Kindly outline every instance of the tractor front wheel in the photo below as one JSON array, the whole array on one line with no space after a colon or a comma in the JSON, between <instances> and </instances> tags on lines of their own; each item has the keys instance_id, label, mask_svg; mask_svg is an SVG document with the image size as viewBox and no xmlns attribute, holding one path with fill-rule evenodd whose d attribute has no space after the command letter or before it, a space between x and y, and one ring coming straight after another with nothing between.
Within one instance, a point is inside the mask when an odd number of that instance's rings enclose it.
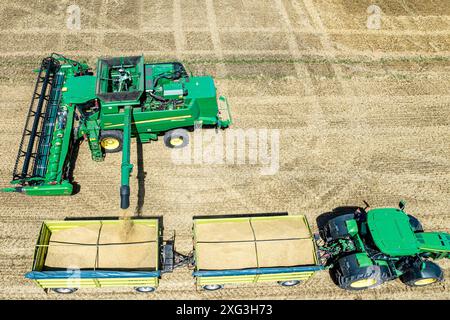
<instances>
[{"instance_id":1,"label":"tractor front wheel","mask_svg":"<svg viewBox=\"0 0 450 320\"><path fill-rule=\"evenodd\" d=\"M412 215L408 215L409 221L411 228L415 233L419 233L424 231L422 226L419 220L413 216Z\"/></svg>"},{"instance_id":2,"label":"tractor front wheel","mask_svg":"<svg viewBox=\"0 0 450 320\"><path fill-rule=\"evenodd\" d=\"M116 153L122 151L123 143L123 132L118 130L106 130L101 132L100 139L100 144L105 153Z\"/></svg>"},{"instance_id":3,"label":"tractor front wheel","mask_svg":"<svg viewBox=\"0 0 450 320\"><path fill-rule=\"evenodd\" d=\"M171 130L166 132L163 139L166 146L170 148L182 148L188 145L189 141L189 135L187 130L183 129L174 129L176 130Z\"/></svg>"},{"instance_id":4,"label":"tractor front wheel","mask_svg":"<svg viewBox=\"0 0 450 320\"><path fill-rule=\"evenodd\" d=\"M443 277L443 272L441 268L436 264L430 261L424 261L425 266L423 268L419 267L415 267L409 270L402 275L399 279L406 285L415 287L429 285L438 282L442 281Z\"/></svg>"}]
</instances>

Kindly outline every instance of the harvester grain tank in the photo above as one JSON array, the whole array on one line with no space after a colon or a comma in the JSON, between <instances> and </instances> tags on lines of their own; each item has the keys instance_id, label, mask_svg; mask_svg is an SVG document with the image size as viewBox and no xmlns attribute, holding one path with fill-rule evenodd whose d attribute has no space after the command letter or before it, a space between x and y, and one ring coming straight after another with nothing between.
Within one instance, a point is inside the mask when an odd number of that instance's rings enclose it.
<instances>
[{"instance_id":1,"label":"harvester grain tank","mask_svg":"<svg viewBox=\"0 0 450 320\"><path fill-rule=\"evenodd\" d=\"M93 161L103 161L106 153L122 152L120 197L121 195L121 209L129 207L129 177L133 167L130 161L130 138L137 138L143 143L158 139L159 135L164 135L164 143L171 148L180 148L186 146L189 141L188 131L198 124L226 128L232 123L228 102L225 97L217 97L213 78L209 76L193 76L187 73L183 65L178 62L156 63L146 64L142 56L122 57L98 59L96 76L87 64L69 59L57 54L53 54L42 61L13 172L12 187L2 190L8 192L20 192L30 195L70 195L73 191L71 172L79 142L87 141Z\"/></svg>"}]
</instances>

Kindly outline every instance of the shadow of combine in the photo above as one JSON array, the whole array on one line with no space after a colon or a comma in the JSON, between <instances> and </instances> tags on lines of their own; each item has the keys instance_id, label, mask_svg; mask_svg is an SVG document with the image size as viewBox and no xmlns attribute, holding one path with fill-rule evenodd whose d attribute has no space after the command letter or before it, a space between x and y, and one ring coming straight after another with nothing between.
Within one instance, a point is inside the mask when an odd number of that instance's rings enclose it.
<instances>
[{"instance_id":1,"label":"shadow of combine","mask_svg":"<svg viewBox=\"0 0 450 320\"><path fill-rule=\"evenodd\" d=\"M70 150L69 151L68 159L70 159L68 164L67 177L68 180L73 186L72 196L80 192L81 188L80 184L74 180L74 173L78 156L81 143L81 140L76 140L72 145Z\"/></svg>"}]
</instances>

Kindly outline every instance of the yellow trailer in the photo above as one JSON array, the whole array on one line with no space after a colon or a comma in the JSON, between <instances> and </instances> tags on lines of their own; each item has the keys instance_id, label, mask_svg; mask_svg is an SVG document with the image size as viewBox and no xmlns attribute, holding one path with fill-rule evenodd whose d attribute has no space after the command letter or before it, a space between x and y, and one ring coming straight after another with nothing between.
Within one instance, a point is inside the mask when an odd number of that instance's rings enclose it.
<instances>
[{"instance_id":1,"label":"yellow trailer","mask_svg":"<svg viewBox=\"0 0 450 320\"><path fill-rule=\"evenodd\" d=\"M42 225L36 247L32 271L26 274L26 278L32 279L37 285L46 290L50 290L60 293L72 293L80 288L107 287L132 287L139 292L152 292L157 288L161 272L160 267L162 262L160 237L162 232L158 218L150 219L110 220L45 221Z\"/></svg>"},{"instance_id":2,"label":"yellow trailer","mask_svg":"<svg viewBox=\"0 0 450 320\"><path fill-rule=\"evenodd\" d=\"M193 274L196 279L197 285L206 290L214 290L221 289L225 284L242 283L275 282L284 286L293 286L307 280L317 271L324 269L318 258L316 244L305 216L301 215L272 214L232 217L202 217L194 218L193 232L194 236L194 252L195 270Z\"/></svg>"}]
</instances>

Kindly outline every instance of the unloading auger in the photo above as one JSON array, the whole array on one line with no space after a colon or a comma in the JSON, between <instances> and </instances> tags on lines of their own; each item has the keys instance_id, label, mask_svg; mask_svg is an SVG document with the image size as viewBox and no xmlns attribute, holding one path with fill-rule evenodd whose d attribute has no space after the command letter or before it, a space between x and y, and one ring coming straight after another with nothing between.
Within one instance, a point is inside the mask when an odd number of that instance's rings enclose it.
<instances>
[{"instance_id":1,"label":"unloading auger","mask_svg":"<svg viewBox=\"0 0 450 320\"><path fill-rule=\"evenodd\" d=\"M106 153L122 152L120 197L122 209L128 208L130 192L129 179L133 166L130 162L130 138L137 137L143 143L158 139L159 135L164 135L164 143L170 148L181 148L189 143L188 131L201 125L226 129L232 122L229 106L226 97L217 97L213 78L209 76L191 76L180 62L173 62L145 64L143 56L120 57L99 59L97 65L96 76L86 63L76 61L55 53L42 61L26 121L13 172L12 187L1 189L5 192L18 192L34 196L57 195L69 195L73 193L72 170L75 160L79 143L84 140L88 143L93 161L103 161Z\"/></svg>"}]
</instances>

